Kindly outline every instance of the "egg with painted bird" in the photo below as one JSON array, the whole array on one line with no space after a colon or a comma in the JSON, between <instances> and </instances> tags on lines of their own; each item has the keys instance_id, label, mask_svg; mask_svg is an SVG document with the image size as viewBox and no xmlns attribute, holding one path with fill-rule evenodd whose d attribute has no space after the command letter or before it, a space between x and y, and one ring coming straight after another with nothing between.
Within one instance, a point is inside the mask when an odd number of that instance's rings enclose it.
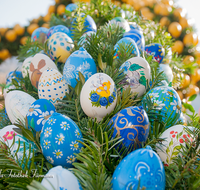
<instances>
[{"instance_id":1,"label":"egg with painted bird","mask_svg":"<svg viewBox=\"0 0 200 190\"><path fill-rule=\"evenodd\" d=\"M63 76L60 72L55 69L46 69L42 74L39 81L38 90L38 95L40 99L45 99L49 100L53 105L57 104L59 100L61 100L65 97L65 93L68 93L68 85L65 80Z\"/></svg>"},{"instance_id":2,"label":"egg with painted bird","mask_svg":"<svg viewBox=\"0 0 200 190\"><path fill-rule=\"evenodd\" d=\"M32 128L37 132L37 131L41 131L42 128L45 123L50 116L56 111L55 107L49 100L45 99L39 99L34 102L33 102L29 108L27 115L28 126Z\"/></svg>"},{"instance_id":3,"label":"egg with painted bird","mask_svg":"<svg viewBox=\"0 0 200 190\"><path fill-rule=\"evenodd\" d=\"M58 70L57 67L53 61L46 55L41 53L37 53L32 59L30 64L29 73L29 77L31 81L31 83L37 90L38 88L38 86L39 80L44 70L52 68Z\"/></svg>"},{"instance_id":4,"label":"egg with painted bird","mask_svg":"<svg viewBox=\"0 0 200 190\"><path fill-rule=\"evenodd\" d=\"M78 43L78 45L84 47L84 44L88 42L89 43L88 39L90 39L92 35L96 35L96 32L92 31L87 31L89 32L84 33L81 37Z\"/></svg>"},{"instance_id":5,"label":"egg with painted bird","mask_svg":"<svg viewBox=\"0 0 200 190\"><path fill-rule=\"evenodd\" d=\"M59 57L58 61L64 63L70 55L72 50L74 46L72 39L66 34L61 32L55 32L49 39L48 44L48 48L51 59L54 61Z\"/></svg>"},{"instance_id":6,"label":"egg with painted bird","mask_svg":"<svg viewBox=\"0 0 200 190\"><path fill-rule=\"evenodd\" d=\"M104 116L111 113L114 109L116 105L117 101L117 92L115 84L112 78L106 74L104 73L97 73L93 75L85 82L85 83L82 88L80 95L80 103L83 110L86 115L92 118L97 118L98 121L102 120Z\"/></svg>"},{"instance_id":7,"label":"egg with painted bird","mask_svg":"<svg viewBox=\"0 0 200 190\"><path fill-rule=\"evenodd\" d=\"M73 11L77 9L78 7L78 5L74 3L71 3L67 5L65 9L68 11L72 12Z\"/></svg>"},{"instance_id":8,"label":"egg with painted bird","mask_svg":"<svg viewBox=\"0 0 200 190\"><path fill-rule=\"evenodd\" d=\"M54 27L52 32L51 33L51 37L54 33L61 32L67 34L71 39L71 32L69 28L63 25L58 25Z\"/></svg>"},{"instance_id":9,"label":"egg with painted bird","mask_svg":"<svg viewBox=\"0 0 200 190\"><path fill-rule=\"evenodd\" d=\"M47 33L48 33L49 29L48 29L44 27L40 27L36 29L35 29L32 34L31 37L31 41L33 42L38 41L38 42L43 44L45 42Z\"/></svg>"},{"instance_id":10,"label":"egg with painted bird","mask_svg":"<svg viewBox=\"0 0 200 190\"><path fill-rule=\"evenodd\" d=\"M6 77L6 84L11 83L12 83L12 80L14 80L18 83L20 79L22 79L23 78L22 73L23 72L19 71L15 70L17 71L12 71L7 74Z\"/></svg>"},{"instance_id":11,"label":"egg with painted bird","mask_svg":"<svg viewBox=\"0 0 200 190\"><path fill-rule=\"evenodd\" d=\"M109 123L114 130L113 137L117 136L122 138L123 140L122 141L125 146L128 147L133 144L135 148L141 147L142 143L145 143L148 137L149 131L149 120L146 112L143 108L142 106L132 106L121 110L117 114L112 117Z\"/></svg>"},{"instance_id":12,"label":"egg with painted bird","mask_svg":"<svg viewBox=\"0 0 200 190\"><path fill-rule=\"evenodd\" d=\"M110 21L111 26L112 25L117 25L122 28L123 28L124 33L125 32L127 32L131 29L130 28L129 24L127 20L121 17L116 17L114 18Z\"/></svg>"},{"instance_id":13,"label":"egg with painted bird","mask_svg":"<svg viewBox=\"0 0 200 190\"><path fill-rule=\"evenodd\" d=\"M149 55L153 56L153 59L159 63L162 63L163 59L165 55L165 50L161 44L157 43L153 43L145 46L145 53L146 51L147 55Z\"/></svg>"},{"instance_id":14,"label":"egg with painted bird","mask_svg":"<svg viewBox=\"0 0 200 190\"><path fill-rule=\"evenodd\" d=\"M82 134L80 130L74 121L68 117L59 113L54 112L50 118L46 121L43 128L42 129L40 137L40 143L43 155L47 160L50 163L54 166L56 166L60 165L68 168L72 167L72 163L76 161L76 157L73 153L79 153L82 146L82 144L77 141L82 141Z\"/></svg>"},{"instance_id":15,"label":"egg with painted bird","mask_svg":"<svg viewBox=\"0 0 200 190\"><path fill-rule=\"evenodd\" d=\"M143 102L143 107L146 107L147 112L149 109L147 105L147 97L149 97L154 107L154 114L158 114L161 116L157 116L157 119L161 119L159 120L164 123L166 128L168 128L176 123L180 116L181 112L181 107L182 107L180 98L178 94L172 87L164 86L160 86L152 89L145 95L142 102ZM153 118L149 118L151 123L155 122Z\"/></svg>"},{"instance_id":16,"label":"egg with painted bird","mask_svg":"<svg viewBox=\"0 0 200 190\"><path fill-rule=\"evenodd\" d=\"M123 70L124 75L125 73L125 78L119 83L123 84L125 89L129 87L131 88L131 92L135 94L133 95L141 96L145 93L149 83L151 75L150 72L150 67L148 63L144 58L140 57L133 57L128 60L120 66L120 70Z\"/></svg>"},{"instance_id":17,"label":"egg with painted bird","mask_svg":"<svg viewBox=\"0 0 200 190\"><path fill-rule=\"evenodd\" d=\"M163 72L162 75L163 76L165 81L169 84L171 84L173 79L173 73L171 67L167 64L159 64L158 69L159 74L161 72Z\"/></svg>"},{"instance_id":18,"label":"egg with painted bird","mask_svg":"<svg viewBox=\"0 0 200 190\"><path fill-rule=\"evenodd\" d=\"M14 91L10 91L6 96L5 102L5 106L7 113L8 116L12 124L20 122L17 120L20 120L24 125L25 123L25 118L29 108L34 101L36 101L36 99L30 95L22 91L16 90L12 90Z\"/></svg>"},{"instance_id":19,"label":"egg with painted bird","mask_svg":"<svg viewBox=\"0 0 200 190\"><path fill-rule=\"evenodd\" d=\"M33 57L29 57L25 59L22 65L22 75L24 79L27 75L28 76L30 68L30 65Z\"/></svg>"},{"instance_id":20,"label":"egg with painted bird","mask_svg":"<svg viewBox=\"0 0 200 190\"><path fill-rule=\"evenodd\" d=\"M121 55L121 51L127 50L125 52L127 53L131 51L131 56L134 57L139 57L140 55L139 50L137 46L137 45L134 40L128 37L123 37L125 38L120 39L116 44L114 47L115 50L114 59L117 58L121 57L120 56L124 57L125 56L123 52L123 55Z\"/></svg>"},{"instance_id":21,"label":"egg with painted bird","mask_svg":"<svg viewBox=\"0 0 200 190\"><path fill-rule=\"evenodd\" d=\"M122 159L122 160L116 168L113 174L112 185L113 183L112 189L115 190L129 190L127 189L136 190L141 189L164 190L165 188L165 172L163 164L160 158L157 154L158 153L154 152L150 146L148 146L145 148L138 149L132 152Z\"/></svg>"},{"instance_id":22,"label":"egg with painted bird","mask_svg":"<svg viewBox=\"0 0 200 190\"><path fill-rule=\"evenodd\" d=\"M47 173L43 179L41 183L46 189L51 190L59 189L60 190L82 190L82 188L76 176L70 171L66 169L61 166L57 166L52 168L47 172ZM49 176L51 176L51 180L48 180Z\"/></svg>"},{"instance_id":23,"label":"egg with painted bird","mask_svg":"<svg viewBox=\"0 0 200 190\"><path fill-rule=\"evenodd\" d=\"M85 81L87 81L89 77L90 77L97 72L96 64L95 64L94 60L88 52L82 47L80 47L79 50L76 51L71 54L67 60L64 66L63 73L64 78L68 84L72 86L73 88L75 87L77 83L76 79L80 80L79 79L79 74L77 73L81 72L83 75L85 79Z\"/></svg>"}]
</instances>

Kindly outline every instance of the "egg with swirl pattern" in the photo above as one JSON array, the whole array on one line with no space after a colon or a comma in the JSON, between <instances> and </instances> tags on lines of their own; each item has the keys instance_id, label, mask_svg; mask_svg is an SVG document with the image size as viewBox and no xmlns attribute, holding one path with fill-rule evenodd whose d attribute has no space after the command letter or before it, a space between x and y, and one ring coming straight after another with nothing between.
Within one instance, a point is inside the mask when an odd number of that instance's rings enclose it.
<instances>
[{"instance_id":1,"label":"egg with swirl pattern","mask_svg":"<svg viewBox=\"0 0 200 190\"><path fill-rule=\"evenodd\" d=\"M142 106L133 106L122 109L122 110L112 117L109 123L114 130L113 137L117 136L121 136L122 139L123 137L123 144L127 147L131 146L129 145L134 145L135 148L141 147L141 144L146 142L149 132L149 120L146 112L143 108Z\"/></svg>"}]
</instances>

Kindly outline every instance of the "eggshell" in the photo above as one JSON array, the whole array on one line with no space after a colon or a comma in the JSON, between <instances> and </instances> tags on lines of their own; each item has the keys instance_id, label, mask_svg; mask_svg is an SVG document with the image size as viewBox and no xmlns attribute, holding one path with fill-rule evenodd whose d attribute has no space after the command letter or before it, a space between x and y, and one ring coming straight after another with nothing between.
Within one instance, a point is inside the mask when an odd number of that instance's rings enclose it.
<instances>
[{"instance_id":1,"label":"eggshell","mask_svg":"<svg viewBox=\"0 0 200 190\"><path fill-rule=\"evenodd\" d=\"M10 83L6 84L6 86L4 87L3 96L4 94L4 98L5 100L8 93L8 91L12 89L16 89L16 87L11 83Z\"/></svg>"},{"instance_id":2,"label":"eggshell","mask_svg":"<svg viewBox=\"0 0 200 190\"><path fill-rule=\"evenodd\" d=\"M46 35L47 35L49 29L48 29L44 27L40 27L36 29L35 29L32 34L31 37L31 39L33 42L38 41L40 43L44 43L46 39Z\"/></svg>"},{"instance_id":3,"label":"eggshell","mask_svg":"<svg viewBox=\"0 0 200 190\"><path fill-rule=\"evenodd\" d=\"M114 18L110 21L111 26L112 25L118 25L118 26L123 28L124 32L128 32L130 29L129 23L123 18L121 17L116 17Z\"/></svg>"},{"instance_id":4,"label":"eggshell","mask_svg":"<svg viewBox=\"0 0 200 190\"><path fill-rule=\"evenodd\" d=\"M22 75L24 79L29 73L30 67L31 62L33 57L29 57L25 59L22 65Z\"/></svg>"},{"instance_id":5,"label":"eggshell","mask_svg":"<svg viewBox=\"0 0 200 190\"><path fill-rule=\"evenodd\" d=\"M116 105L117 101L117 91L114 82L111 77L104 73L97 73L93 75L85 82L85 83L82 88L80 96L80 100L81 106L86 115L93 118L97 118L98 121L102 120L102 118L113 111Z\"/></svg>"},{"instance_id":6,"label":"eggshell","mask_svg":"<svg viewBox=\"0 0 200 190\"><path fill-rule=\"evenodd\" d=\"M22 91L16 90L13 91L9 92L6 96L5 103L5 107L7 111L8 116L12 124L17 123L19 119L24 125L25 123L25 118L29 108L34 101L36 101L37 100L28 94Z\"/></svg>"},{"instance_id":7,"label":"eggshell","mask_svg":"<svg viewBox=\"0 0 200 190\"><path fill-rule=\"evenodd\" d=\"M68 85L65 80L63 76L60 72L55 69L46 69L42 74L39 81L38 90L38 95L40 99L45 99L49 100L53 105L57 104L59 100L61 100L65 97L65 93L68 92Z\"/></svg>"}]
</instances>

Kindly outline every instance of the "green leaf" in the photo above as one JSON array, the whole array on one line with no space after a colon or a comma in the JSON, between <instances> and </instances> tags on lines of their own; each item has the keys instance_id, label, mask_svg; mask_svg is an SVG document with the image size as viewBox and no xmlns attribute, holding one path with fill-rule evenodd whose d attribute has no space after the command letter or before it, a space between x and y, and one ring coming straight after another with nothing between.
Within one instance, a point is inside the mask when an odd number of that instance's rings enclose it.
<instances>
[{"instance_id":1,"label":"green leaf","mask_svg":"<svg viewBox=\"0 0 200 190\"><path fill-rule=\"evenodd\" d=\"M187 103L183 103L183 105L187 110L188 108L190 112L191 111L193 114L195 111L192 105L191 105Z\"/></svg>"},{"instance_id":2,"label":"green leaf","mask_svg":"<svg viewBox=\"0 0 200 190\"><path fill-rule=\"evenodd\" d=\"M169 147L173 145L173 140L172 138L169 144Z\"/></svg>"},{"instance_id":3,"label":"green leaf","mask_svg":"<svg viewBox=\"0 0 200 190\"><path fill-rule=\"evenodd\" d=\"M99 68L103 71L106 69L107 65L107 63L102 61L102 56L100 52L98 55L98 62Z\"/></svg>"},{"instance_id":4,"label":"green leaf","mask_svg":"<svg viewBox=\"0 0 200 190\"><path fill-rule=\"evenodd\" d=\"M173 151L172 153L172 157L175 156L177 156L179 153L179 151Z\"/></svg>"},{"instance_id":5,"label":"green leaf","mask_svg":"<svg viewBox=\"0 0 200 190\"><path fill-rule=\"evenodd\" d=\"M167 155L170 151L168 146L166 149L166 150Z\"/></svg>"},{"instance_id":6,"label":"green leaf","mask_svg":"<svg viewBox=\"0 0 200 190\"><path fill-rule=\"evenodd\" d=\"M192 101L196 99L197 95L198 94L195 94L191 96L188 101Z\"/></svg>"},{"instance_id":7,"label":"green leaf","mask_svg":"<svg viewBox=\"0 0 200 190\"><path fill-rule=\"evenodd\" d=\"M75 87L75 93L79 96L82 88L82 84L81 81L78 81Z\"/></svg>"},{"instance_id":8,"label":"green leaf","mask_svg":"<svg viewBox=\"0 0 200 190\"><path fill-rule=\"evenodd\" d=\"M136 64L132 64L129 69L131 71L135 71L142 68L144 69L145 68L141 66L135 63Z\"/></svg>"},{"instance_id":9,"label":"green leaf","mask_svg":"<svg viewBox=\"0 0 200 190\"><path fill-rule=\"evenodd\" d=\"M179 145L174 148L176 150L180 150L182 147Z\"/></svg>"},{"instance_id":10,"label":"green leaf","mask_svg":"<svg viewBox=\"0 0 200 190\"><path fill-rule=\"evenodd\" d=\"M146 87L147 82L145 76L141 76L139 80L139 83L145 86Z\"/></svg>"},{"instance_id":11,"label":"green leaf","mask_svg":"<svg viewBox=\"0 0 200 190\"><path fill-rule=\"evenodd\" d=\"M78 72L79 78L80 80L82 85L84 85L85 81L85 79L82 73L80 71Z\"/></svg>"}]
</instances>

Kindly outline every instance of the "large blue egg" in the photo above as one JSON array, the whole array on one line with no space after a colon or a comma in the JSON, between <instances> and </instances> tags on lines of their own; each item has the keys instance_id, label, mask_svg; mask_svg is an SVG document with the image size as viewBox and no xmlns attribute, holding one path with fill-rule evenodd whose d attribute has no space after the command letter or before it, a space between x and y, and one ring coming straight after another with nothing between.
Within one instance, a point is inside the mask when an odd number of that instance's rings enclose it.
<instances>
[{"instance_id":1,"label":"large blue egg","mask_svg":"<svg viewBox=\"0 0 200 190\"><path fill-rule=\"evenodd\" d=\"M143 187L148 190L164 190L165 188L165 172L163 164L160 158L157 154L158 153L154 152L150 146L145 147L147 148L142 148L134 151L126 156L119 164L115 170L114 172L112 181L113 185L113 190L130 190L128 189L135 190L142 189Z\"/></svg>"},{"instance_id":2,"label":"large blue egg","mask_svg":"<svg viewBox=\"0 0 200 190\"><path fill-rule=\"evenodd\" d=\"M30 106L27 114L28 126L31 127L37 131L41 131L45 123L52 114L56 111L55 107L49 100L45 99L39 99L37 100L30 105L32 106Z\"/></svg>"},{"instance_id":3,"label":"large blue egg","mask_svg":"<svg viewBox=\"0 0 200 190\"><path fill-rule=\"evenodd\" d=\"M55 27L56 26L53 26L50 28L49 29L46 36L48 40L50 38Z\"/></svg>"},{"instance_id":4,"label":"large blue egg","mask_svg":"<svg viewBox=\"0 0 200 190\"><path fill-rule=\"evenodd\" d=\"M144 52L145 45L145 41L142 31L135 29L131 29L131 30L123 34L123 37L129 37L133 39L136 43L139 49L141 54Z\"/></svg>"},{"instance_id":5,"label":"large blue egg","mask_svg":"<svg viewBox=\"0 0 200 190\"><path fill-rule=\"evenodd\" d=\"M150 111L153 112L156 114L159 114L163 123L166 124L166 128L168 128L176 123L180 116L181 112L181 101L178 94L172 87L164 86L160 86L152 89L145 95L142 102L143 102L143 106L146 107L147 111L149 111L149 109L147 105L147 96L149 96L154 106L154 110ZM149 118L151 123L153 123L154 119L153 118Z\"/></svg>"},{"instance_id":6,"label":"large blue egg","mask_svg":"<svg viewBox=\"0 0 200 190\"><path fill-rule=\"evenodd\" d=\"M77 73L81 72L85 78L85 81L91 76L97 72L96 64L90 54L82 47L80 47L80 49L74 52L70 55L65 63L63 73L64 78L68 84L72 86L73 88L75 87L77 83L76 79L79 79L79 74Z\"/></svg>"},{"instance_id":7,"label":"large blue egg","mask_svg":"<svg viewBox=\"0 0 200 190\"><path fill-rule=\"evenodd\" d=\"M121 136L123 139L122 143L123 142L126 147L130 145L134 145L136 147L140 147L142 143L146 142L149 132L149 120L147 114L141 105L140 107L135 106L131 106L133 107L129 107L122 110L112 117L109 123L110 124L112 124L111 128L115 128L114 129L113 137L117 136Z\"/></svg>"},{"instance_id":8,"label":"large blue egg","mask_svg":"<svg viewBox=\"0 0 200 190\"><path fill-rule=\"evenodd\" d=\"M147 54L148 55L152 55L155 61L159 62L157 63L162 63L163 59L165 55L165 51L161 44L157 43L153 43L145 46L145 50Z\"/></svg>"},{"instance_id":9,"label":"large blue egg","mask_svg":"<svg viewBox=\"0 0 200 190\"><path fill-rule=\"evenodd\" d=\"M49 30L50 29L48 29L44 27L40 27L36 29L35 29L32 34L31 37L31 39L33 42L38 41L40 43L44 43L46 39L46 36Z\"/></svg>"},{"instance_id":10,"label":"large blue egg","mask_svg":"<svg viewBox=\"0 0 200 190\"><path fill-rule=\"evenodd\" d=\"M78 7L78 5L74 3L71 3L67 5L65 9L68 11L72 12L73 11L77 9Z\"/></svg>"},{"instance_id":11,"label":"large blue egg","mask_svg":"<svg viewBox=\"0 0 200 190\"><path fill-rule=\"evenodd\" d=\"M119 49L120 45L123 45L128 48L129 47L131 47L133 49L132 53L132 57L137 57L135 56L139 57L140 55L137 45L134 40L128 37L123 37L125 38L120 39L114 47L114 48L116 51L115 55L114 53L114 58L119 58L120 51Z\"/></svg>"},{"instance_id":12,"label":"large blue egg","mask_svg":"<svg viewBox=\"0 0 200 190\"><path fill-rule=\"evenodd\" d=\"M72 163L76 160L74 153L79 153L82 146L82 144L77 140L82 141L82 134L80 130L74 121L68 117L64 115L55 112L52 115L47 121L42 129L40 137L40 143L42 151L43 154L48 161L50 163L55 166L62 165L60 166L67 167L72 167Z\"/></svg>"},{"instance_id":13,"label":"large blue egg","mask_svg":"<svg viewBox=\"0 0 200 190\"><path fill-rule=\"evenodd\" d=\"M56 33L59 32L61 32L67 34L71 39L71 32L68 27L67 27L63 25L58 25L54 27L52 33L51 31L51 35L49 36L51 36Z\"/></svg>"},{"instance_id":14,"label":"large blue egg","mask_svg":"<svg viewBox=\"0 0 200 190\"><path fill-rule=\"evenodd\" d=\"M20 81L18 80L23 78L22 73L21 71L13 71L9 72L6 76L6 84L11 83L12 83L12 79L13 79L17 82L18 82Z\"/></svg>"}]
</instances>

